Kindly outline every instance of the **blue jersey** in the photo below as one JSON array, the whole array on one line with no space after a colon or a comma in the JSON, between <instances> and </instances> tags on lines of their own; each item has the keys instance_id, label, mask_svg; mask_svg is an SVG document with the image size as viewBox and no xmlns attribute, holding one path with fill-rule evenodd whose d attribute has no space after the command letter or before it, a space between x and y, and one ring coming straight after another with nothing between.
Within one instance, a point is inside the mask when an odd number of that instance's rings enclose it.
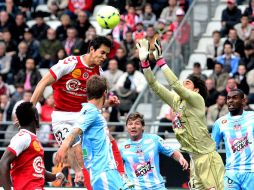
<instances>
[{"instance_id":1,"label":"blue jersey","mask_svg":"<svg viewBox=\"0 0 254 190\"><path fill-rule=\"evenodd\" d=\"M138 141L134 141L128 140L120 146L120 150L124 163L126 172L129 179L134 182L135 186L135 190L154 189L152 190L161 189L165 189L165 183L160 173L159 162L159 153L163 153L165 155L170 157L173 154L174 150L169 147L169 146L165 144L163 139L157 135L151 134L143 134L143 138Z\"/></svg>"},{"instance_id":2,"label":"blue jersey","mask_svg":"<svg viewBox=\"0 0 254 190\"><path fill-rule=\"evenodd\" d=\"M243 114L240 116L231 116L230 113L218 119L214 124L213 128L212 137L216 143L216 148L218 149L221 140L223 139L225 143L226 155L226 168L227 172L254 172L254 111L243 111Z\"/></svg>"},{"instance_id":3,"label":"blue jersey","mask_svg":"<svg viewBox=\"0 0 254 190\"><path fill-rule=\"evenodd\" d=\"M83 131L82 138L82 145L84 161L85 166L89 171L92 182L93 184L93 179L95 179L102 173L111 169L116 169L116 166L114 158L110 140L108 136L107 124L105 120L100 111L96 106L90 103L84 103L80 112L80 115L75 125L75 128L79 128Z\"/></svg>"}]
</instances>

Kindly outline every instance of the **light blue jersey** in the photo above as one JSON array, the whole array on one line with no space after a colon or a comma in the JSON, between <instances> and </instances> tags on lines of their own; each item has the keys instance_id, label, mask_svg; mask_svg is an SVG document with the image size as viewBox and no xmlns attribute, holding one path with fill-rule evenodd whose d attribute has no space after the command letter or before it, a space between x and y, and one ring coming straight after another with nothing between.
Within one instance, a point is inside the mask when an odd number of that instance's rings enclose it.
<instances>
[{"instance_id":1,"label":"light blue jersey","mask_svg":"<svg viewBox=\"0 0 254 190\"><path fill-rule=\"evenodd\" d=\"M108 136L107 124L104 118L101 113L96 106L90 103L84 103L81 111L80 110L80 115L74 128L79 128L83 131L82 140L82 145L84 161L85 166L88 170L90 174L91 181L93 188L97 190L104 189L114 190L114 189L118 190L123 187L124 183L120 175L117 170L114 158L110 140Z\"/></svg>"},{"instance_id":2,"label":"light blue jersey","mask_svg":"<svg viewBox=\"0 0 254 190\"><path fill-rule=\"evenodd\" d=\"M220 118L215 122L213 128L212 137L215 141L217 150L222 138L225 142L226 156L226 170L235 171L240 171L254 172L254 116L254 112L250 111L243 111L243 114L241 116L237 116L231 117L230 113Z\"/></svg>"},{"instance_id":3,"label":"light blue jersey","mask_svg":"<svg viewBox=\"0 0 254 190\"><path fill-rule=\"evenodd\" d=\"M124 163L126 172L129 179L134 182L135 186L135 190L144 190L148 189L159 190L165 190L165 182L162 177L160 173L159 162L159 153L162 153L167 156L172 156L174 150L164 143L163 139L157 135L153 134L143 134L143 138L138 141L134 141L128 140L120 146L120 150Z\"/></svg>"},{"instance_id":4,"label":"light blue jersey","mask_svg":"<svg viewBox=\"0 0 254 190\"><path fill-rule=\"evenodd\" d=\"M214 124L212 133L212 137L216 143L216 148L218 149L220 143L223 138L225 143L226 155L226 170L224 182L224 188L226 189L254 189L254 182L253 184L254 176L253 174L254 170L254 111L243 111L243 114L239 116L231 116L230 113L218 119Z\"/></svg>"}]
</instances>

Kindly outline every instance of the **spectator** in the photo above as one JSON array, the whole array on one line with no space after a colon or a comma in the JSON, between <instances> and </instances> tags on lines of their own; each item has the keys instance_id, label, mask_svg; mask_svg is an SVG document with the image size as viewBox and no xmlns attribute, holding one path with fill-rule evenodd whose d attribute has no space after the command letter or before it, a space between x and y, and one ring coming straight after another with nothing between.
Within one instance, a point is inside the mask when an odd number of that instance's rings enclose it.
<instances>
[{"instance_id":1,"label":"spectator","mask_svg":"<svg viewBox=\"0 0 254 190\"><path fill-rule=\"evenodd\" d=\"M181 31L177 33L175 37L177 41L181 47L181 52L183 56L184 62L186 64L187 64L190 51L189 42L190 34L191 30L190 28L190 24L186 21L182 26L180 30ZM177 30L183 19L185 15L184 11L180 8L176 10L176 19L169 27L169 29L173 29L174 33Z\"/></svg>"},{"instance_id":2,"label":"spectator","mask_svg":"<svg viewBox=\"0 0 254 190\"><path fill-rule=\"evenodd\" d=\"M132 6L136 9L134 10L143 10L146 3L146 0L126 0L126 6L129 7L127 6Z\"/></svg>"},{"instance_id":3,"label":"spectator","mask_svg":"<svg viewBox=\"0 0 254 190\"><path fill-rule=\"evenodd\" d=\"M11 74L13 75L12 78L21 70L24 70L25 68L25 63L28 56L28 48L27 43L26 43L23 41L21 41L18 46L18 52L12 56L11 63Z\"/></svg>"},{"instance_id":4,"label":"spectator","mask_svg":"<svg viewBox=\"0 0 254 190\"><path fill-rule=\"evenodd\" d=\"M63 46L65 49L67 56L74 55L72 54L78 55L80 54L80 50L82 46L83 42L82 39L81 39L77 37L77 32L76 28L72 27L71 27L67 29L67 37L65 41L63 41Z\"/></svg>"},{"instance_id":5,"label":"spectator","mask_svg":"<svg viewBox=\"0 0 254 190\"><path fill-rule=\"evenodd\" d=\"M9 30L13 22L12 21L10 18L8 13L4 10L3 9L0 13L0 33L3 32L4 29L8 29Z\"/></svg>"},{"instance_id":6,"label":"spectator","mask_svg":"<svg viewBox=\"0 0 254 190\"><path fill-rule=\"evenodd\" d=\"M226 103L226 96L221 94L217 97L216 103L208 107L207 112L207 123L209 132L213 131L212 130L212 127L215 121L219 118L227 114L228 113L228 109Z\"/></svg>"},{"instance_id":7,"label":"spectator","mask_svg":"<svg viewBox=\"0 0 254 190\"><path fill-rule=\"evenodd\" d=\"M12 39L18 43L20 43L24 38L23 33L24 35L25 29L26 28L28 28L27 24L25 23L25 19L23 14L22 13L18 13L15 18L15 23L10 26L10 30L12 37Z\"/></svg>"},{"instance_id":8,"label":"spectator","mask_svg":"<svg viewBox=\"0 0 254 190\"><path fill-rule=\"evenodd\" d=\"M164 35L168 29L166 26L166 22L165 19L159 19L156 26L156 31L160 38L160 39L163 38Z\"/></svg>"},{"instance_id":9,"label":"spectator","mask_svg":"<svg viewBox=\"0 0 254 190\"><path fill-rule=\"evenodd\" d=\"M65 9L67 8L68 4L68 0L48 0L47 3L48 8L51 12L52 13L53 11L53 14L56 10L57 15L58 15L62 14Z\"/></svg>"},{"instance_id":10,"label":"spectator","mask_svg":"<svg viewBox=\"0 0 254 190\"><path fill-rule=\"evenodd\" d=\"M236 29L238 37L242 40L244 41L250 37L251 31L253 27L249 22L249 20L248 15L244 15L244 13L241 18L241 23L236 24L234 27Z\"/></svg>"},{"instance_id":11,"label":"spectator","mask_svg":"<svg viewBox=\"0 0 254 190\"><path fill-rule=\"evenodd\" d=\"M0 135L0 146L3 147L5 143L5 138L6 130L8 126L9 125L3 124L2 125L3 119L3 110L0 110L0 124L1 122L0 127L1 132Z\"/></svg>"},{"instance_id":12,"label":"spectator","mask_svg":"<svg viewBox=\"0 0 254 190\"><path fill-rule=\"evenodd\" d=\"M10 94L9 87L8 86L3 80L2 76L0 74L0 97L1 95L5 95L9 96Z\"/></svg>"},{"instance_id":13,"label":"spectator","mask_svg":"<svg viewBox=\"0 0 254 190\"><path fill-rule=\"evenodd\" d=\"M6 52L6 46L4 42L0 42L0 73L2 76L4 81L7 81L7 76L10 70L11 62L11 56L7 55Z\"/></svg>"},{"instance_id":14,"label":"spectator","mask_svg":"<svg viewBox=\"0 0 254 190\"><path fill-rule=\"evenodd\" d=\"M228 93L232 91L230 90L237 89L237 84L234 78L230 77L229 79L228 77L227 84L225 90L224 90L220 93L224 95L227 96Z\"/></svg>"},{"instance_id":15,"label":"spectator","mask_svg":"<svg viewBox=\"0 0 254 190\"><path fill-rule=\"evenodd\" d=\"M3 118L2 118L4 122L9 121L11 121L12 117L12 111L13 107L10 103L10 99L9 95L5 94L2 94L0 97L0 108L3 112L2 111L3 115Z\"/></svg>"},{"instance_id":16,"label":"spectator","mask_svg":"<svg viewBox=\"0 0 254 190\"><path fill-rule=\"evenodd\" d=\"M79 11L77 19L75 26L76 30L77 29L79 39L80 38L84 38L85 36L85 34L88 29L91 25L89 21L87 13L84 11Z\"/></svg>"},{"instance_id":17,"label":"spectator","mask_svg":"<svg viewBox=\"0 0 254 190\"><path fill-rule=\"evenodd\" d=\"M249 90L248 101L249 104L254 104L254 76L253 78L254 74L254 69L253 69L249 71L247 75L247 82L249 86Z\"/></svg>"},{"instance_id":18,"label":"spectator","mask_svg":"<svg viewBox=\"0 0 254 190\"><path fill-rule=\"evenodd\" d=\"M238 38L237 33L235 29L230 29L229 32L228 38L226 40L224 44L227 43L231 43L232 45L232 49L234 54L238 56L242 57L246 56L244 54L244 42L240 39Z\"/></svg>"},{"instance_id":19,"label":"spectator","mask_svg":"<svg viewBox=\"0 0 254 190\"><path fill-rule=\"evenodd\" d=\"M11 120L15 121L17 120L16 115L16 110L19 105L24 102L29 102L32 96L32 91L28 90L26 90L23 94L23 95L22 99L16 102L13 108L12 113L12 117L13 119ZM37 110L39 115L41 114L41 104L38 102L36 105Z\"/></svg>"},{"instance_id":20,"label":"spectator","mask_svg":"<svg viewBox=\"0 0 254 190\"><path fill-rule=\"evenodd\" d=\"M113 38L112 34L107 34L106 36L110 41L111 39L112 45L112 46L110 50L110 53L108 54L108 58L111 59L115 57L116 53L117 50L121 47L120 43L113 39Z\"/></svg>"},{"instance_id":21,"label":"spectator","mask_svg":"<svg viewBox=\"0 0 254 190\"><path fill-rule=\"evenodd\" d=\"M35 20L36 22L31 28L33 35L36 40L40 41L44 39L46 39L47 35L47 31L49 28L49 27L44 21L45 13L44 13L40 11L36 12L35 13Z\"/></svg>"},{"instance_id":22,"label":"spectator","mask_svg":"<svg viewBox=\"0 0 254 190\"><path fill-rule=\"evenodd\" d=\"M5 0L5 9L9 15L13 18L15 18L15 17L19 10L17 6L14 4L14 0Z\"/></svg>"},{"instance_id":23,"label":"spectator","mask_svg":"<svg viewBox=\"0 0 254 190\"><path fill-rule=\"evenodd\" d=\"M219 93L215 88L214 82L213 80L209 78L209 80L208 78L205 82L207 89L207 97L205 101L206 108L207 107L208 107L216 103L216 100L219 94Z\"/></svg>"},{"instance_id":24,"label":"spectator","mask_svg":"<svg viewBox=\"0 0 254 190\"><path fill-rule=\"evenodd\" d=\"M51 123L52 120L51 115L54 109L54 98L52 94L50 94L46 99L46 100L45 104L41 107L41 110L40 121L43 122ZM43 145L45 146L49 146L49 143L51 131L51 125L49 124L42 124L39 129L37 134L38 138Z\"/></svg>"},{"instance_id":25,"label":"spectator","mask_svg":"<svg viewBox=\"0 0 254 190\"><path fill-rule=\"evenodd\" d=\"M123 115L128 112L135 100L138 94L142 91L143 91L146 85L147 84L143 74L139 71L136 70L134 66L134 63L129 61L126 65L126 72L122 74L122 75L117 82L116 86L117 90L117 93L119 97L119 99L121 103L119 106L119 110L121 115Z\"/></svg>"},{"instance_id":26,"label":"spectator","mask_svg":"<svg viewBox=\"0 0 254 190\"><path fill-rule=\"evenodd\" d=\"M119 48L118 50L117 48L115 59L116 59L118 63L118 67L121 71L125 72L126 70L126 66L127 58L125 50L123 48Z\"/></svg>"},{"instance_id":27,"label":"spectator","mask_svg":"<svg viewBox=\"0 0 254 190\"><path fill-rule=\"evenodd\" d=\"M31 29L27 28L26 27L24 34L24 40L27 44L28 48L28 52L27 53L28 57L32 57L34 59L38 62L40 59L39 49L39 45L40 45L38 41L33 38L33 34Z\"/></svg>"},{"instance_id":28,"label":"spectator","mask_svg":"<svg viewBox=\"0 0 254 190\"><path fill-rule=\"evenodd\" d=\"M245 94L249 94L249 87L247 83L246 74L247 73L246 66L242 64L240 64L239 66L238 64L238 69L237 73L233 74L235 75L233 76L237 84L237 88L242 90Z\"/></svg>"},{"instance_id":29,"label":"spectator","mask_svg":"<svg viewBox=\"0 0 254 190\"><path fill-rule=\"evenodd\" d=\"M133 57L135 50L135 42L133 38L132 33L133 32L130 31L126 32L126 37L121 44L122 48L123 46L126 52L126 57L127 57L131 60ZM121 70L125 70L125 67L124 67L122 68L121 69ZM119 67L120 69L120 65L119 63Z\"/></svg>"},{"instance_id":30,"label":"spectator","mask_svg":"<svg viewBox=\"0 0 254 190\"><path fill-rule=\"evenodd\" d=\"M12 38L11 34L9 30L5 29L4 31L3 29L3 41L5 42L6 48L6 54L10 56L14 55L16 53L17 49L17 44Z\"/></svg>"},{"instance_id":31,"label":"spectator","mask_svg":"<svg viewBox=\"0 0 254 190\"><path fill-rule=\"evenodd\" d=\"M247 8L245 9L244 14L247 15L248 15L249 19L249 20L251 23L252 25L254 21L254 14L253 16L254 8L254 0L249 0L249 4Z\"/></svg>"},{"instance_id":32,"label":"spectator","mask_svg":"<svg viewBox=\"0 0 254 190\"><path fill-rule=\"evenodd\" d=\"M56 55L59 49L60 50L62 47L62 45L60 41L56 39L56 32L54 29L50 28L47 31L47 39L42 40L40 44L40 50L41 62L39 63L40 68L49 68L54 65L54 64L56 61Z\"/></svg>"},{"instance_id":33,"label":"spectator","mask_svg":"<svg viewBox=\"0 0 254 190\"><path fill-rule=\"evenodd\" d=\"M160 15L161 20L162 19L165 19L166 20L166 24L168 25L175 21L176 19L176 11L180 8L177 5L177 0L168 0L168 6L163 9Z\"/></svg>"},{"instance_id":34,"label":"spectator","mask_svg":"<svg viewBox=\"0 0 254 190\"><path fill-rule=\"evenodd\" d=\"M202 75L202 70L201 66L199 62L195 62L193 66L193 71L191 75L198 77L204 81L207 79L207 76L203 74Z\"/></svg>"},{"instance_id":35,"label":"spectator","mask_svg":"<svg viewBox=\"0 0 254 190\"><path fill-rule=\"evenodd\" d=\"M126 23L124 19L124 17L125 16L121 15L119 24L114 28L112 33L114 40L119 41L117 42L121 42L126 39L126 36L128 32L130 29Z\"/></svg>"},{"instance_id":36,"label":"spectator","mask_svg":"<svg viewBox=\"0 0 254 190\"><path fill-rule=\"evenodd\" d=\"M216 62L214 67L214 71L213 72L209 77L210 78L214 81L215 87L218 92L221 92L226 88L227 80L229 76L229 74L228 73L224 71L223 66L221 63Z\"/></svg>"},{"instance_id":37,"label":"spectator","mask_svg":"<svg viewBox=\"0 0 254 190\"><path fill-rule=\"evenodd\" d=\"M14 84L15 88L15 92L12 94L11 99L10 101L12 105L15 105L17 101L21 100L23 98L24 90L24 85L19 83L15 83L17 84Z\"/></svg>"},{"instance_id":38,"label":"spectator","mask_svg":"<svg viewBox=\"0 0 254 190\"><path fill-rule=\"evenodd\" d=\"M96 36L96 31L94 27L92 26L90 26L86 32L85 34L85 38L82 44L82 47L80 51L81 51L81 54L84 54L88 52L89 45L91 40L93 40Z\"/></svg>"},{"instance_id":39,"label":"spectator","mask_svg":"<svg viewBox=\"0 0 254 190\"><path fill-rule=\"evenodd\" d=\"M145 38L146 34L145 30L144 29L143 23L139 22L137 22L135 27L136 29L133 33L133 38L135 42L136 42L141 39Z\"/></svg>"},{"instance_id":40,"label":"spectator","mask_svg":"<svg viewBox=\"0 0 254 190\"><path fill-rule=\"evenodd\" d=\"M153 12L152 7L150 3L146 3L144 9L144 14L143 12L140 16L140 20L144 25L145 29L146 28L150 25L153 25L156 21L156 16Z\"/></svg>"},{"instance_id":41,"label":"spectator","mask_svg":"<svg viewBox=\"0 0 254 190\"><path fill-rule=\"evenodd\" d=\"M254 69L254 42L252 39L251 41L247 41L245 44L244 50L245 54L245 57L240 60L246 65L246 67L247 71L251 71L250 70Z\"/></svg>"},{"instance_id":42,"label":"spectator","mask_svg":"<svg viewBox=\"0 0 254 190\"><path fill-rule=\"evenodd\" d=\"M53 66L55 64L60 60L62 60L67 57L67 55L64 49L65 48L61 48L61 50L60 48L56 54L56 58L53 63Z\"/></svg>"},{"instance_id":43,"label":"spectator","mask_svg":"<svg viewBox=\"0 0 254 190\"><path fill-rule=\"evenodd\" d=\"M133 31L135 30L135 26L137 22L138 23L139 22L139 18L135 11L135 8L134 7L130 5L130 6L127 7L127 13L128 14L124 15L124 20L125 20L128 27Z\"/></svg>"},{"instance_id":44,"label":"spectator","mask_svg":"<svg viewBox=\"0 0 254 190\"><path fill-rule=\"evenodd\" d=\"M109 69L104 72L104 76L107 80L109 85L109 90L112 91L116 91L116 84L119 79L123 73L123 71L119 70L118 67L118 63L116 59L112 59L110 60L109 61L108 68Z\"/></svg>"},{"instance_id":45,"label":"spectator","mask_svg":"<svg viewBox=\"0 0 254 190\"><path fill-rule=\"evenodd\" d=\"M35 60L32 58L28 58L26 61L25 70L20 70L16 76L15 77L15 83L22 83L24 85L24 89L27 90L34 90L36 86L42 77L40 73L36 67L35 66Z\"/></svg>"},{"instance_id":46,"label":"spectator","mask_svg":"<svg viewBox=\"0 0 254 190\"><path fill-rule=\"evenodd\" d=\"M67 13L69 14L72 19L73 17L73 19L77 17L77 16L80 11L84 11L89 15L91 14L93 6L93 0L78 0L80 1L74 0L69 0L68 7L69 12Z\"/></svg>"},{"instance_id":47,"label":"spectator","mask_svg":"<svg viewBox=\"0 0 254 190\"><path fill-rule=\"evenodd\" d=\"M222 13L221 22L222 26L221 33L222 37L226 36L228 33L230 31L228 30L233 28L235 24L240 23L241 15L241 11L237 6L235 2L235 0L227 0L227 8L224 9Z\"/></svg>"},{"instance_id":48,"label":"spectator","mask_svg":"<svg viewBox=\"0 0 254 190\"><path fill-rule=\"evenodd\" d=\"M232 49L233 47L231 43L225 43L224 46L224 54L216 58L216 61L222 64L224 69L231 77L237 72L237 68L240 60L239 57L234 55Z\"/></svg>"},{"instance_id":49,"label":"spectator","mask_svg":"<svg viewBox=\"0 0 254 190\"><path fill-rule=\"evenodd\" d=\"M71 28L71 21L69 15L65 14L63 14L60 19L61 23L61 25L57 27L56 31L57 35L57 39L61 41L64 41L67 37L67 30L70 26Z\"/></svg>"},{"instance_id":50,"label":"spectator","mask_svg":"<svg viewBox=\"0 0 254 190\"><path fill-rule=\"evenodd\" d=\"M223 44L221 38L220 32L216 30L214 32L213 30L212 36L213 40L212 43L208 43L206 47L207 64L207 68L210 69L214 69L214 65L215 63L216 57L221 55L222 53L223 48Z\"/></svg>"}]
</instances>

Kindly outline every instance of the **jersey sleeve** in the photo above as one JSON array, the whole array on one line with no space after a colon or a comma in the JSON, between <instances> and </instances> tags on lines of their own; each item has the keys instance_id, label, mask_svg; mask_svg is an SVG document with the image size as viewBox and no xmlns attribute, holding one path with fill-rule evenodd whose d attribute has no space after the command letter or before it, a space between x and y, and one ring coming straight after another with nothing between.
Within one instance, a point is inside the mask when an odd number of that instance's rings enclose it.
<instances>
[{"instance_id":1,"label":"jersey sleeve","mask_svg":"<svg viewBox=\"0 0 254 190\"><path fill-rule=\"evenodd\" d=\"M98 113L96 109L95 108L92 108L88 109L84 109L81 113L75 124L74 128L79 128L84 132L90 127L91 127L93 123L96 119Z\"/></svg>"},{"instance_id":2,"label":"jersey sleeve","mask_svg":"<svg viewBox=\"0 0 254 190\"><path fill-rule=\"evenodd\" d=\"M51 67L49 71L50 71L51 74L54 78L56 80L60 79L61 77L68 74L73 71L77 64L78 64L78 60L77 57L73 56L70 56L62 60L59 60L57 64Z\"/></svg>"},{"instance_id":3,"label":"jersey sleeve","mask_svg":"<svg viewBox=\"0 0 254 190\"><path fill-rule=\"evenodd\" d=\"M31 136L29 134L25 133L19 133L17 134L12 138L8 147L6 148L10 151L17 156L19 156L22 152L28 148L31 142Z\"/></svg>"},{"instance_id":4,"label":"jersey sleeve","mask_svg":"<svg viewBox=\"0 0 254 190\"><path fill-rule=\"evenodd\" d=\"M174 152L174 149L173 149L166 143L165 142L162 138L156 135L156 136L155 138L158 144L158 148L159 152L169 157L171 157Z\"/></svg>"},{"instance_id":5,"label":"jersey sleeve","mask_svg":"<svg viewBox=\"0 0 254 190\"><path fill-rule=\"evenodd\" d=\"M212 128L212 139L215 141L216 145L216 150L218 150L220 143L223 137L222 138L222 134L220 128L219 121L217 120L214 124Z\"/></svg>"},{"instance_id":6,"label":"jersey sleeve","mask_svg":"<svg viewBox=\"0 0 254 190\"><path fill-rule=\"evenodd\" d=\"M183 99L187 102L188 102L192 105L196 107L200 107L200 104L203 108L202 100L204 102L203 98L199 94L184 87L173 72L168 66L169 65L165 65L161 68L164 75L171 88Z\"/></svg>"}]
</instances>

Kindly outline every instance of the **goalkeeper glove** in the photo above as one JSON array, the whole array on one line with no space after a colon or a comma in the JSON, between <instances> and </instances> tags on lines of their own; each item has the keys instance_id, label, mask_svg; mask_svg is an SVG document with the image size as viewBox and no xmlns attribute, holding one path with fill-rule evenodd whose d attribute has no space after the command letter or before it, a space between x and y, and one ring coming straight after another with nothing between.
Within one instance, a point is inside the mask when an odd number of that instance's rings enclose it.
<instances>
[{"instance_id":1,"label":"goalkeeper glove","mask_svg":"<svg viewBox=\"0 0 254 190\"><path fill-rule=\"evenodd\" d=\"M150 46L149 41L145 39L140 39L142 40L138 40L140 41L136 43L136 46L139 51L139 58L141 62L141 67L144 68L145 68L150 66L148 61L149 55Z\"/></svg>"},{"instance_id":2,"label":"goalkeeper glove","mask_svg":"<svg viewBox=\"0 0 254 190\"><path fill-rule=\"evenodd\" d=\"M154 57L156 61L156 64L160 67L164 65L165 63L166 65L166 63L162 55L162 48L160 43L159 40L155 39L154 44L155 50L153 52Z\"/></svg>"}]
</instances>

